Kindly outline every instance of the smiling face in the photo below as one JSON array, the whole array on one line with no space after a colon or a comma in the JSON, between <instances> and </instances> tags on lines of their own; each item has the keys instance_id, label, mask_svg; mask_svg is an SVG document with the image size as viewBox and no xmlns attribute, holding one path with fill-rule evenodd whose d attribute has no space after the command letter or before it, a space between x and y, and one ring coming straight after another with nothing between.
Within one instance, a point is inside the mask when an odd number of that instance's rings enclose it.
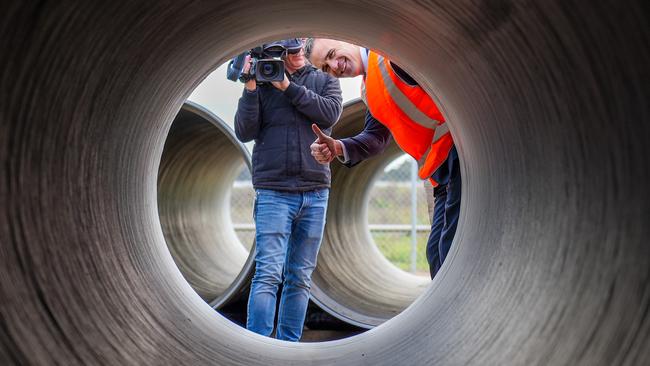
<instances>
[{"instance_id":1,"label":"smiling face","mask_svg":"<svg viewBox=\"0 0 650 366\"><path fill-rule=\"evenodd\" d=\"M338 78L355 77L363 74L363 65L359 46L341 41L329 39L318 38L314 40L310 56L310 62L317 68Z\"/></svg>"}]
</instances>

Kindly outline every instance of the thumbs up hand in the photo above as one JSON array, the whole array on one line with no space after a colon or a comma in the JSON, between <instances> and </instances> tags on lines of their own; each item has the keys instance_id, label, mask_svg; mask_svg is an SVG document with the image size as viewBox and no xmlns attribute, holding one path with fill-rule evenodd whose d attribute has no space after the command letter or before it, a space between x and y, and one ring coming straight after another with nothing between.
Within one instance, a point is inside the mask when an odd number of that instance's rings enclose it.
<instances>
[{"instance_id":1,"label":"thumbs up hand","mask_svg":"<svg viewBox=\"0 0 650 366\"><path fill-rule=\"evenodd\" d=\"M316 124L312 124L312 129L317 138L310 146L311 154L315 159L318 162L322 164L329 164L335 157L343 154L342 149L342 143L338 140L336 140L331 137L324 134Z\"/></svg>"}]
</instances>

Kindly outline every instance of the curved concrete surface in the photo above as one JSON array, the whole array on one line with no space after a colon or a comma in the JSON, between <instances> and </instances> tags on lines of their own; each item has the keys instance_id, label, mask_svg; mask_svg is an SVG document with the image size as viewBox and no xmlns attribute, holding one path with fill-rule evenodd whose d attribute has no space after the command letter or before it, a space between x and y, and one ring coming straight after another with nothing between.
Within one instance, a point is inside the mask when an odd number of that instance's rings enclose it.
<instances>
[{"instance_id":1,"label":"curved concrete surface","mask_svg":"<svg viewBox=\"0 0 650 366\"><path fill-rule=\"evenodd\" d=\"M340 1L335 3L308 1L268 1L250 6L228 1L117 1L102 4L7 1L1 5L0 40L0 213L0 364L333 365L523 364L528 365L644 365L650 363L650 200L645 182L650 179L650 117L648 73L650 36L647 1L548 1L468 0L437 2ZM173 119L193 87L215 67L243 48L272 39L301 34L316 34L344 38L382 50L416 77L440 101L458 145L464 178L462 215L452 252L437 278L407 310L376 328L350 339L314 344L290 344L250 334L217 314L190 288L171 258L158 218L156 179L165 140Z\"/></svg>"},{"instance_id":2,"label":"curved concrete surface","mask_svg":"<svg viewBox=\"0 0 650 366\"><path fill-rule=\"evenodd\" d=\"M230 200L233 183L243 166L250 166L250 156L244 145L237 141L231 128L216 116L198 105L187 102L175 118L166 140L160 164L158 179L158 209L164 237L175 262L189 283L204 300L217 307L235 299L244 292L254 266L254 261L236 235L230 215Z\"/></svg>"},{"instance_id":3,"label":"curved concrete surface","mask_svg":"<svg viewBox=\"0 0 650 366\"><path fill-rule=\"evenodd\" d=\"M407 307L424 291L430 280L401 270L389 262L375 245L368 228L367 215L368 198L375 178L382 173L384 168L397 157L404 154L393 141L382 155L368 160L350 169L336 162L332 163L332 188L330 196L326 228L316 270L313 275L312 300L329 313L349 323L366 328L377 326L401 312ZM356 100L346 104L340 120L333 130L333 137L347 137L355 135L363 129L366 108L362 101Z\"/></svg>"}]
</instances>

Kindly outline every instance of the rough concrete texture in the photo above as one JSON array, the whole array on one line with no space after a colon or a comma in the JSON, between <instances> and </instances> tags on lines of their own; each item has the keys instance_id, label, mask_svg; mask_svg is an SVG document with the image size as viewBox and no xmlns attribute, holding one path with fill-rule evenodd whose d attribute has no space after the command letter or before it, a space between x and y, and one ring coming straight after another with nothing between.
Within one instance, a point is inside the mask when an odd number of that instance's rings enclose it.
<instances>
[{"instance_id":1,"label":"rough concrete texture","mask_svg":"<svg viewBox=\"0 0 650 366\"><path fill-rule=\"evenodd\" d=\"M647 1L511 1L507 0L409 1L261 1L116 1L100 3L76 1L48 2L4 1L0 6L0 289L0 364L215 365L498 365L650 365L650 224L650 198L646 190L650 174L649 90L650 32ZM455 245L441 273L409 309L373 330L344 340L309 344L290 344L250 334L216 314L184 281L165 244L158 216L156 183L163 146L172 121L189 93L211 70L242 49L268 40L310 34L343 38L381 50L422 82L442 107L458 146L464 179L462 215Z\"/></svg>"}]
</instances>

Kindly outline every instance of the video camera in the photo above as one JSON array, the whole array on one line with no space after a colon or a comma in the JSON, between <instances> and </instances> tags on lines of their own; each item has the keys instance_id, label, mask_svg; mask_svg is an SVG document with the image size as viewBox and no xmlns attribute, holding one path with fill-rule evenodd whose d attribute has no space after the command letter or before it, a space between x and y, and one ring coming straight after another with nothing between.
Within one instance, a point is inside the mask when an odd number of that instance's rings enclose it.
<instances>
[{"instance_id":1,"label":"video camera","mask_svg":"<svg viewBox=\"0 0 650 366\"><path fill-rule=\"evenodd\" d=\"M299 52L303 46L302 40L295 38L266 44L254 48L237 56L230 61L228 65L227 74L228 79L234 81L238 80L244 82L254 79L259 83L277 81L283 81L285 68L284 63L280 58L286 53L294 54ZM247 74L243 74L246 58L249 54L251 57L251 67Z\"/></svg>"}]
</instances>

